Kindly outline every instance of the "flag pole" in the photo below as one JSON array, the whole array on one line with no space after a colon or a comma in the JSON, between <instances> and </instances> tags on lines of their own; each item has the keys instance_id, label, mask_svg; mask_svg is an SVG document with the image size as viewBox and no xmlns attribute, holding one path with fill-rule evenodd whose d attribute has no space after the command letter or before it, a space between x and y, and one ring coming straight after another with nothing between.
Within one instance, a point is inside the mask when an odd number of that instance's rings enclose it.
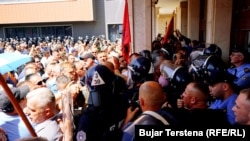
<instances>
[{"instance_id":1,"label":"flag pole","mask_svg":"<svg viewBox=\"0 0 250 141\"><path fill-rule=\"evenodd\" d=\"M2 75L1 73L0 75L0 83L6 93L6 94L8 98L11 102L17 112L18 113L25 124L30 133L33 137L37 137L37 136L33 128L27 118L20 106L13 94L9 87L8 86L3 76Z\"/></svg>"}]
</instances>

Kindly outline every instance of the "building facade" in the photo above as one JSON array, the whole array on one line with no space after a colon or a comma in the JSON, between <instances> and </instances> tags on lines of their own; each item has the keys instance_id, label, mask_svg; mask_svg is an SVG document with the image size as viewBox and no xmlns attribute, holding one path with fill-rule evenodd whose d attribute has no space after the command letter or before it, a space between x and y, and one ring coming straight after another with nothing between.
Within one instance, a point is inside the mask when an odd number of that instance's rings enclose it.
<instances>
[{"instance_id":1,"label":"building facade","mask_svg":"<svg viewBox=\"0 0 250 141\"><path fill-rule=\"evenodd\" d=\"M229 59L230 49L235 46L250 50L250 0L176 0L177 4L170 13L160 13L164 4L169 5L174 0L128 0L129 6L129 14L132 40L131 45L131 52L137 52L143 49L151 50L151 43L159 33L165 34L165 30L172 16L174 17L174 29L179 29L183 34L193 40L199 40L207 44L216 44L222 48L223 52L222 56L225 61ZM52 35L55 36L72 36L76 38L80 36L84 37L89 36L104 35L113 42L122 35L122 25L124 5L124 0L0 0L0 37L4 38L15 37L43 37Z\"/></svg>"},{"instance_id":2,"label":"building facade","mask_svg":"<svg viewBox=\"0 0 250 141\"><path fill-rule=\"evenodd\" d=\"M76 37L83 36L90 36L105 35L107 30L113 32L115 31L110 28L118 25L116 30L120 30L122 20L114 22L110 22L110 18L106 18L105 11L105 6L106 1L102 0L38 0L8 0L0 2L0 37L4 38L17 37L21 38L26 37L34 37L57 36L71 36ZM107 11L111 14L113 12ZM115 16L119 17L121 14Z\"/></svg>"}]
</instances>

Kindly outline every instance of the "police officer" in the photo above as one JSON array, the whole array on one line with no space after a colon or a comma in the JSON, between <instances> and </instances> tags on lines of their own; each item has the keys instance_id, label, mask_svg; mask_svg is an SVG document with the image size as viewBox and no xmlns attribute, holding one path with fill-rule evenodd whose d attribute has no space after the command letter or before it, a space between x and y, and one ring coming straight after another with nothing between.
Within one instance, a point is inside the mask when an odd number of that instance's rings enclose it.
<instances>
[{"instance_id":1,"label":"police officer","mask_svg":"<svg viewBox=\"0 0 250 141\"><path fill-rule=\"evenodd\" d=\"M212 45L208 45L210 46L206 48L203 50L203 55L212 55L217 56L221 58L222 54L222 51L220 47L215 44L210 44Z\"/></svg>"},{"instance_id":2,"label":"police officer","mask_svg":"<svg viewBox=\"0 0 250 141\"><path fill-rule=\"evenodd\" d=\"M226 64L222 59L220 54L222 53L219 51L215 51L214 47L212 46L214 48L208 48L204 50L204 54L200 55L194 59L191 63L189 70L189 71L192 75L195 81L200 81L204 82L202 81L209 79L210 75L213 73L214 73L228 69L227 68ZM216 49L219 50L221 49ZM217 47L216 45L215 47Z\"/></svg>"},{"instance_id":3,"label":"police officer","mask_svg":"<svg viewBox=\"0 0 250 141\"><path fill-rule=\"evenodd\" d=\"M140 85L144 82L149 80L149 73L151 65L151 61L147 58L146 57L138 56L128 65L129 72L128 79L131 79L132 81L132 86L127 86L129 87L127 91L125 93L125 99L132 100L131 102L134 101L138 100L138 94Z\"/></svg>"},{"instance_id":4,"label":"police officer","mask_svg":"<svg viewBox=\"0 0 250 141\"><path fill-rule=\"evenodd\" d=\"M118 94L114 92L115 90L116 77L113 71L112 71L106 66L97 64L99 65L92 66L88 71L86 75L86 83L90 92L88 100L88 107L83 113L78 124L77 135L76 137L78 141L82 141L86 140L90 141L113 140L111 135L108 134L114 129L118 128L119 124L125 116L126 112L126 108L123 108L123 104Z\"/></svg>"},{"instance_id":5,"label":"police officer","mask_svg":"<svg viewBox=\"0 0 250 141\"><path fill-rule=\"evenodd\" d=\"M185 89L185 88L193 79L191 75L185 67L176 65L171 62L167 60L164 60L160 65L160 70L161 74L166 82L167 84L167 85L163 87L165 92L168 93L168 97L169 103L173 108L176 108L176 102Z\"/></svg>"},{"instance_id":6,"label":"police officer","mask_svg":"<svg viewBox=\"0 0 250 141\"><path fill-rule=\"evenodd\" d=\"M209 108L214 109L218 109L222 110L226 112L227 120L231 125L234 125L235 123L235 116L232 110L233 107L235 103L236 97L237 99L238 94L235 90L235 84L233 83L235 78L232 74L230 74L226 71L219 71L221 72L214 73L214 74L210 76L210 80L208 81L210 94L214 100L209 107Z\"/></svg>"},{"instance_id":7,"label":"police officer","mask_svg":"<svg viewBox=\"0 0 250 141\"><path fill-rule=\"evenodd\" d=\"M230 62L232 65L232 67L228 68L228 72L233 75L236 76L236 80L233 82L238 86L239 90L246 88L248 88L250 85L250 65L247 61L247 51L245 51L242 49L238 48L234 48L230 56Z\"/></svg>"}]
</instances>

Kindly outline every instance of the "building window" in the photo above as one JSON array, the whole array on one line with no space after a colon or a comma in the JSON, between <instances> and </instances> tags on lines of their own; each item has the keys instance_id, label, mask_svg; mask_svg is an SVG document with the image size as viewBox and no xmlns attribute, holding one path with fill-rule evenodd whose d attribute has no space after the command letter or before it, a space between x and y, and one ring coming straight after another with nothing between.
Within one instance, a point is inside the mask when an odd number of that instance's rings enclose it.
<instances>
[{"instance_id":1,"label":"building window","mask_svg":"<svg viewBox=\"0 0 250 141\"><path fill-rule=\"evenodd\" d=\"M121 38L122 34L122 24L108 24L108 36L109 40L113 42L117 40L119 38Z\"/></svg>"},{"instance_id":2,"label":"building window","mask_svg":"<svg viewBox=\"0 0 250 141\"><path fill-rule=\"evenodd\" d=\"M11 38L16 37L20 38L27 37L25 38L34 37L38 37L55 36L72 36L72 26L44 26L40 27L11 27L3 28L6 30L4 30L6 38Z\"/></svg>"}]
</instances>

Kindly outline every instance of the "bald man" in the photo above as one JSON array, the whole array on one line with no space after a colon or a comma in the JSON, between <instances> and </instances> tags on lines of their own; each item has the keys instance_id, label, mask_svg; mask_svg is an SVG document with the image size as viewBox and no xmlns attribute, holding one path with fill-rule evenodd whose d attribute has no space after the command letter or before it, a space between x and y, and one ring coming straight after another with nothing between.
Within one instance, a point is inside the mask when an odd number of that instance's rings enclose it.
<instances>
[{"instance_id":1,"label":"bald man","mask_svg":"<svg viewBox=\"0 0 250 141\"><path fill-rule=\"evenodd\" d=\"M156 111L160 109L162 105L165 101L166 97L160 84L156 82L152 81L149 81L142 84L139 89L139 96L140 106L143 112L146 111Z\"/></svg>"},{"instance_id":2,"label":"bald man","mask_svg":"<svg viewBox=\"0 0 250 141\"><path fill-rule=\"evenodd\" d=\"M203 83L199 82L190 82L186 87L183 93L177 103L178 104L177 115L178 119L180 122L180 124L182 124L186 127L195 127L197 126L202 127L215 126L219 126L230 125L227 121L226 113L222 110L213 109L209 109L208 102L209 104L209 89L207 85Z\"/></svg>"},{"instance_id":3,"label":"bald man","mask_svg":"<svg viewBox=\"0 0 250 141\"><path fill-rule=\"evenodd\" d=\"M202 84L203 83L194 82L190 82L186 87L182 95L181 96L182 99L178 100L177 105L179 108L183 107L183 106L188 109L204 109L208 108L208 104L207 106L209 95L209 91L208 87Z\"/></svg>"},{"instance_id":4,"label":"bald man","mask_svg":"<svg viewBox=\"0 0 250 141\"><path fill-rule=\"evenodd\" d=\"M134 130L135 132L135 125L169 125L168 121L159 114L156 112L161 109L162 106L166 99L166 96L160 84L154 81L146 81L140 86L139 91L139 104L142 111L142 113L135 121L131 122L131 121L139 110L139 106L133 110L131 106L127 111L127 115L124 121L125 126L123 128L123 135L122 140L124 141L133 140L133 139L135 135Z\"/></svg>"}]
</instances>

